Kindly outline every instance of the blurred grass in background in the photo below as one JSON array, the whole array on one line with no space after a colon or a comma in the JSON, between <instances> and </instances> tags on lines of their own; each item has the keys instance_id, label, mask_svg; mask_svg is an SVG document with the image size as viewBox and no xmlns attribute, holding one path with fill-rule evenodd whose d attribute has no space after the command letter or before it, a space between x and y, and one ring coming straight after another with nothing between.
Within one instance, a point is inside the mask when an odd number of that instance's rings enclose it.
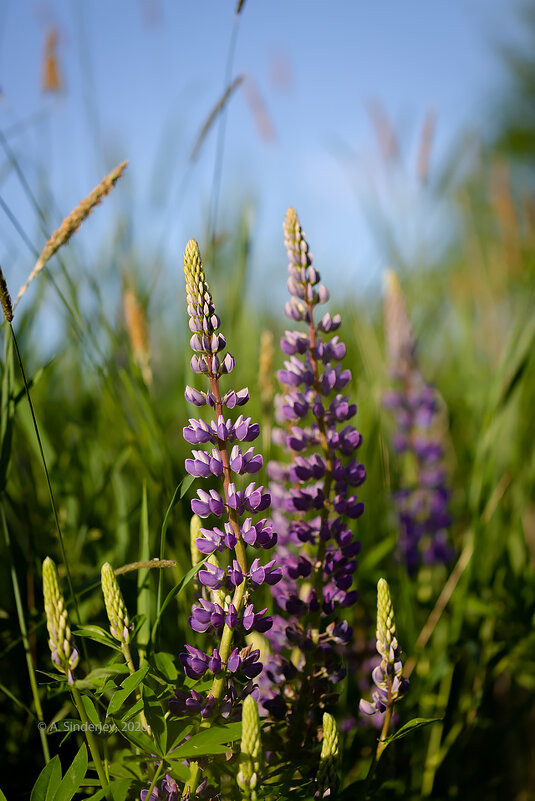
<instances>
[{"instance_id":1,"label":"blurred grass in background","mask_svg":"<svg viewBox=\"0 0 535 801\"><path fill-rule=\"evenodd\" d=\"M360 494L367 508L357 527L363 545L358 574L360 598L354 618L356 648L372 638L377 577L387 576L395 603L398 630L406 659L416 660L409 694L398 710L404 720L417 716L443 719L391 748L384 757L384 797L528 799L535 796L535 633L535 451L533 447L535 396L535 197L532 177L535 125L525 110L535 103L535 62L530 54L509 56L510 94L493 141L459 145L450 162L434 173L404 165L428 196L438 198L455 211L455 228L446 246L411 264L376 208L370 215L388 266L399 272L415 330L423 374L437 388L443 405L447 471L451 490L452 538L460 565L450 584L451 596L423 648L419 638L450 571L424 568L411 580L395 557L396 521L391 499L397 467L389 445L392 424L380 401L387 385L381 300L378 294L339 298L329 278L329 264L316 264L334 295L329 309L341 312L358 411L357 424L364 437L361 457L369 474ZM75 240L52 260L16 310L14 325L29 381L83 622L106 621L98 585L101 564L108 559L115 567L137 560L143 547L158 557L161 526L173 494L183 478L186 448L180 432L188 417L183 388L191 381L181 259L177 253L174 285L154 287L158 263L148 265L129 234L127 218L118 217L109 228L113 232L82 262ZM16 370L14 425L4 503L11 544L0 561L0 723L3 733L3 790L25 798L41 766L37 731L9 571L12 559L22 589L32 657L37 670L49 670L39 565L48 554L62 567L60 550L21 376ZM278 337L285 325L282 307L248 292L252 224L249 206L235 207L227 198L224 227L207 234L206 269L229 348L237 360L232 386L250 386L252 400L247 414L262 418L257 382L261 334L268 328ZM167 531L165 556L177 564L163 573L165 593L190 569L188 497L173 506ZM360 726L347 735L343 771L344 783L362 777L375 735ZM176 654L184 644L190 600L181 598L158 632L160 649ZM340 705L342 715L358 717L359 688L352 673ZM121 583L129 609L137 609L137 578L132 572ZM281 235L275 230L268 263L285 261ZM63 712L57 699L42 692L45 720ZM48 355L42 332L53 327L55 352ZM46 237L55 228L38 199L43 210L42 229ZM150 570L148 580L155 600L158 577ZM356 651L351 660L358 670L365 653ZM172 326L162 308L175 307ZM454 167L461 162L471 165L460 174ZM95 215L107 215L106 199ZM115 194L133 190L119 183ZM91 649L93 668L100 654ZM3 358L0 380L7 374Z\"/></svg>"}]
</instances>

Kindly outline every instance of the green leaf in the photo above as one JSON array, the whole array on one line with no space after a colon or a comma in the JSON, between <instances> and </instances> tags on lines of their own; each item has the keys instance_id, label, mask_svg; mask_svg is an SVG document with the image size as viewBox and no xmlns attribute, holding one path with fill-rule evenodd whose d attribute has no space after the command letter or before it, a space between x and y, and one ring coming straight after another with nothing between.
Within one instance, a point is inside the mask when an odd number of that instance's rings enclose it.
<instances>
[{"instance_id":1,"label":"green leaf","mask_svg":"<svg viewBox=\"0 0 535 801\"><path fill-rule=\"evenodd\" d=\"M443 720L443 718L426 719L424 718L415 718L405 724L395 733L384 740L385 746L396 740L401 739L416 730L423 727Z\"/></svg>"},{"instance_id":2,"label":"green leaf","mask_svg":"<svg viewBox=\"0 0 535 801\"><path fill-rule=\"evenodd\" d=\"M167 746L167 729L164 711L154 692L148 687L144 685L143 692L143 698L144 710L147 721L162 753L165 753Z\"/></svg>"},{"instance_id":3,"label":"green leaf","mask_svg":"<svg viewBox=\"0 0 535 801\"><path fill-rule=\"evenodd\" d=\"M156 631L163 613L169 603L183 591L197 573L204 565L205 561L199 563L188 571L188 572L181 580L178 584L173 587L166 597L163 603L159 614L153 626L151 637L152 641L154 641Z\"/></svg>"},{"instance_id":4,"label":"green leaf","mask_svg":"<svg viewBox=\"0 0 535 801\"><path fill-rule=\"evenodd\" d=\"M59 757L55 755L42 770L37 779L31 792L30 801L52 801L61 782L61 766Z\"/></svg>"},{"instance_id":5,"label":"green leaf","mask_svg":"<svg viewBox=\"0 0 535 801\"><path fill-rule=\"evenodd\" d=\"M111 781L106 788L101 789L97 792L86 799L86 801L101 801L106 798L110 790L113 796L114 801L125 801L127 794L133 780L129 778L121 778Z\"/></svg>"},{"instance_id":6,"label":"green leaf","mask_svg":"<svg viewBox=\"0 0 535 801\"><path fill-rule=\"evenodd\" d=\"M2 790L0 790L0 801L7 801L6 797Z\"/></svg>"},{"instance_id":7,"label":"green leaf","mask_svg":"<svg viewBox=\"0 0 535 801\"><path fill-rule=\"evenodd\" d=\"M187 475L181 483L180 499L182 499L188 491L195 479L196 478L190 475Z\"/></svg>"},{"instance_id":8,"label":"green leaf","mask_svg":"<svg viewBox=\"0 0 535 801\"><path fill-rule=\"evenodd\" d=\"M137 716L144 708L143 698L139 698L133 705L129 707L125 713L122 716L121 720L125 722L130 721Z\"/></svg>"},{"instance_id":9,"label":"green leaf","mask_svg":"<svg viewBox=\"0 0 535 801\"><path fill-rule=\"evenodd\" d=\"M167 758L183 760L213 753L223 753L229 749L221 746L224 744L232 742L241 738L242 725L240 721L221 727L213 727L201 731L194 735L191 739L168 754Z\"/></svg>"},{"instance_id":10,"label":"green leaf","mask_svg":"<svg viewBox=\"0 0 535 801\"><path fill-rule=\"evenodd\" d=\"M89 696L81 694L82 703L85 709L85 711L90 723L98 727L100 726L100 719L98 713L94 704L92 700Z\"/></svg>"},{"instance_id":11,"label":"green leaf","mask_svg":"<svg viewBox=\"0 0 535 801\"><path fill-rule=\"evenodd\" d=\"M118 651L122 651L117 642L106 630L99 626L95 625L87 625L73 630L73 634L76 636L85 637L105 645Z\"/></svg>"},{"instance_id":12,"label":"green leaf","mask_svg":"<svg viewBox=\"0 0 535 801\"><path fill-rule=\"evenodd\" d=\"M152 655L152 661L156 669L170 682L175 682L178 676L178 671L173 657L171 654L164 652L157 652Z\"/></svg>"},{"instance_id":13,"label":"green leaf","mask_svg":"<svg viewBox=\"0 0 535 801\"><path fill-rule=\"evenodd\" d=\"M54 801L71 801L81 784L85 776L87 770L88 762L87 750L85 742L83 742L71 765L66 772L54 796Z\"/></svg>"},{"instance_id":14,"label":"green leaf","mask_svg":"<svg viewBox=\"0 0 535 801\"><path fill-rule=\"evenodd\" d=\"M178 720L174 718L170 718L167 722L169 748L167 753L171 753L178 743L183 740L190 733L193 728L193 724L188 723L184 726L184 720Z\"/></svg>"},{"instance_id":15,"label":"green leaf","mask_svg":"<svg viewBox=\"0 0 535 801\"><path fill-rule=\"evenodd\" d=\"M113 715L118 711L124 702L139 685L145 677L150 666L145 665L122 681L121 688L116 691L110 700L107 711L107 715Z\"/></svg>"},{"instance_id":16,"label":"green leaf","mask_svg":"<svg viewBox=\"0 0 535 801\"><path fill-rule=\"evenodd\" d=\"M117 731L127 740L132 743L143 752L149 755L155 754L160 757L165 756L160 753L157 743L145 732L141 730L139 722L135 721L127 722L112 718L117 728ZM133 726L129 724L134 724Z\"/></svg>"}]
</instances>

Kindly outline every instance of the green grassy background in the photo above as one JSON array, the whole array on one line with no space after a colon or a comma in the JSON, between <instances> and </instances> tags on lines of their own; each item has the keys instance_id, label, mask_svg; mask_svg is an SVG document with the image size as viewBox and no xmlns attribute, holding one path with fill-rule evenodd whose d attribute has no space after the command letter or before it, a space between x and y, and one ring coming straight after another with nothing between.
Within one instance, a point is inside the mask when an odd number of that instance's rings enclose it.
<instances>
[{"instance_id":1,"label":"green grassy background","mask_svg":"<svg viewBox=\"0 0 535 801\"><path fill-rule=\"evenodd\" d=\"M399 271L417 337L422 372L440 393L446 416L444 435L455 550L464 560L449 601L424 649L417 649L417 639L452 569L424 569L411 581L395 558L396 524L390 497L399 471L388 444L392 423L380 403L387 381L380 293L338 297L327 264L316 264L333 296L328 310L343 314L342 336L348 347L346 362L354 374L350 393L359 405L357 424L365 439L360 454L369 474L360 494L367 508L356 527L363 546L357 577L361 600L349 615L356 632L351 664L360 668L363 644L374 636L375 586L380 575L389 579L404 657L416 660L409 694L398 709L401 723L415 716L443 719L392 746L383 758L380 797L524 799L535 798L535 636L533 632L535 539L535 200L531 175L534 126L518 112L527 96L533 105L533 87L517 54L508 64L514 98L494 142L486 144L463 179L436 178L433 190L456 211L457 226L447 248L423 265L407 264L383 220L376 228L391 267ZM180 257L171 284L154 293L146 265L124 235L124 219L110 220L111 234L89 265L81 260L75 240L51 261L15 314L14 327L28 377L82 621L106 625L98 581L101 564L107 559L116 567L138 559L144 531L150 556L158 556L162 521L177 485L182 481L188 448L180 432L191 412L184 400L184 385L190 381L187 326ZM33 662L39 672L51 670L42 608L41 561L48 554L66 574L20 371L15 367L13 431L3 456L11 460L2 497L10 540L0 559L0 725L3 733L1 786L8 798L26 798L43 762L9 571L12 563L20 584ZM249 386L252 398L247 413L261 419L257 385L260 338L264 328L279 334L287 324L280 307L248 292L251 231L247 208L235 208L221 241L204 249L206 270L229 347L238 362L228 386ZM153 381L148 389L143 381L119 305L123 273L136 285L150 334ZM167 532L165 557L176 560L177 566L164 571L163 588L166 593L189 570L189 491L173 508ZM345 785L364 776L376 733L362 725L346 736L342 772ZM187 617L191 596L183 595L162 620L157 647L176 655L188 637ZM359 686L354 672L344 687L339 716L358 715ZM64 698L48 691L39 673L45 720L64 713ZM137 580L133 572L121 581L130 611L137 609ZM42 329L53 320L55 352L42 345ZM0 366L0 381L7 381L10 335L5 326L6 348ZM93 644L89 652L93 668L108 656ZM148 577L153 608L158 578L152 570ZM67 765L75 750L74 741L61 746ZM285 262L282 241L269 260ZM313 248L316 238L302 220ZM61 737L49 739L54 754ZM148 517L142 517L144 490ZM95 214L106 215L106 202Z\"/></svg>"}]
</instances>

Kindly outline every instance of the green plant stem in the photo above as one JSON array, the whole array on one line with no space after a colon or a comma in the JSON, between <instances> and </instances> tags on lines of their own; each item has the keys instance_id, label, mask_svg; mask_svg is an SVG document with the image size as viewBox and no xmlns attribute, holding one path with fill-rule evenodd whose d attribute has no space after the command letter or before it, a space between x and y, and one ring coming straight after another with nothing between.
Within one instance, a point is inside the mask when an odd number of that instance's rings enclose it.
<instances>
[{"instance_id":1,"label":"green plant stem","mask_svg":"<svg viewBox=\"0 0 535 801\"><path fill-rule=\"evenodd\" d=\"M385 714L383 725L377 747L376 752L376 761L377 763L386 747L386 743L385 741L388 735L394 704L390 699L391 689L391 685L390 683L389 692L389 704Z\"/></svg>"},{"instance_id":2,"label":"green plant stem","mask_svg":"<svg viewBox=\"0 0 535 801\"><path fill-rule=\"evenodd\" d=\"M229 496L229 486L231 482L231 471L226 442L218 439L218 447L223 466L223 478L224 492L229 521L236 537L236 543L234 547L235 555L244 577L242 583L235 589L232 602L238 614L240 611L246 588L248 570L245 546L241 537L241 531L238 517L236 511L228 506ZM234 630L225 624L222 635L219 650L222 665L226 668L226 663L232 646ZM215 409L216 421L223 411L218 379L215 375L210 376L212 391L216 400ZM215 676L210 692L216 700L220 698L226 684L226 671L219 676Z\"/></svg>"},{"instance_id":3,"label":"green plant stem","mask_svg":"<svg viewBox=\"0 0 535 801\"><path fill-rule=\"evenodd\" d=\"M128 643L121 643L121 647L128 669L131 674L135 673L135 668ZM142 725L147 732L151 731L149 726L143 708L139 714L140 722L141 720ZM138 688L136 695L138 701L142 700L142 695L140 689Z\"/></svg>"},{"instance_id":4,"label":"green plant stem","mask_svg":"<svg viewBox=\"0 0 535 801\"><path fill-rule=\"evenodd\" d=\"M150 799L153 790L158 780L163 769L164 764L162 760L156 771L152 781L148 789L146 798Z\"/></svg>"},{"instance_id":5,"label":"green plant stem","mask_svg":"<svg viewBox=\"0 0 535 801\"><path fill-rule=\"evenodd\" d=\"M10 556L10 568L18 620L23 644L30 683L36 713L39 721L43 720L43 715L31 652L23 610L20 590L11 552L11 547L7 523L3 501L3 497L0 500L0 515L2 519L2 526L7 550ZM50 758L46 733L43 729L39 728L39 731L45 764L49 762Z\"/></svg>"},{"instance_id":6,"label":"green plant stem","mask_svg":"<svg viewBox=\"0 0 535 801\"><path fill-rule=\"evenodd\" d=\"M105 790L107 798L113 801L111 792L108 788L108 782L104 768L101 759L97 741L93 733L90 728L90 722L87 716L79 690L78 690L74 684L71 688L73 699L82 723L85 724L85 735L102 789Z\"/></svg>"}]
</instances>

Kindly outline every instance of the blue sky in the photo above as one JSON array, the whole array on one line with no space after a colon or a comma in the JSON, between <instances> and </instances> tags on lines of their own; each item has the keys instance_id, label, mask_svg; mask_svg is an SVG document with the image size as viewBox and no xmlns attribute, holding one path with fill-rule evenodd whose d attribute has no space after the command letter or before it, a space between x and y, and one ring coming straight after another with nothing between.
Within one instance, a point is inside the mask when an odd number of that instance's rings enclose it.
<instances>
[{"instance_id":1,"label":"blue sky","mask_svg":"<svg viewBox=\"0 0 535 801\"><path fill-rule=\"evenodd\" d=\"M370 227L370 209L382 209L415 259L426 261L426 252L441 245L444 216L439 204L415 176L422 125L430 108L437 114L430 161L431 182L463 131L471 129L483 134L488 127L489 104L503 77L491 41L518 36L515 4L508 0L381 0L371 3L355 0L245 0L237 34L233 76L243 73L246 81L228 102L218 226L225 229L236 217L242 203L250 203L253 229L253 267L260 290L265 290L271 270L282 280L286 269L280 226L287 206L296 206L326 282L357 291L377 285L385 257ZM49 205L53 228L117 161L129 159L128 176L87 224L76 240L90 262L98 256L98 242L117 213L131 218L134 241L150 269L151 254L162 244L169 263L178 262L187 238L205 235L216 153L217 127L210 132L194 165L188 166L192 146L209 112L222 93L229 43L235 23L235 0L69 0L2 0L0 7L0 124L36 193L46 184L53 198ZM43 243L35 215L0 152L0 194L38 247ZM33 262L0 209L0 259L11 285L22 283ZM58 58L66 89L59 95L42 95L40 83L45 35L52 25L58 27ZM370 105L385 110L402 152L399 162L386 167L370 118ZM273 135L260 133L251 106L251 95L260 97Z\"/></svg>"}]
</instances>

